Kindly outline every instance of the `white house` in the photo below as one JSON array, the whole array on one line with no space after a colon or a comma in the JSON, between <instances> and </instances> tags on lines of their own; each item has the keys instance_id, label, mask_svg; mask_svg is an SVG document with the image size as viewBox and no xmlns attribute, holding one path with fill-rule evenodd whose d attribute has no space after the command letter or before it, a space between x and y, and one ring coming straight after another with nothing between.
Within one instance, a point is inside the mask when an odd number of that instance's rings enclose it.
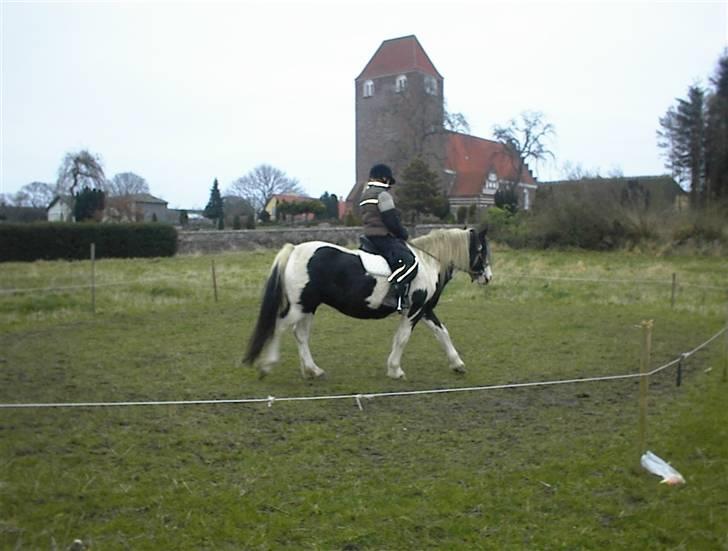
<instances>
[{"instance_id":1,"label":"white house","mask_svg":"<svg viewBox=\"0 0 728 551\"><path fill-rule=\"evenodd\" d=\"M47 220L51 222L74 222L73 211L73 198L70 196L56 196L49 205L46 210L47 212Z\"/></svg>"}]
</instances>

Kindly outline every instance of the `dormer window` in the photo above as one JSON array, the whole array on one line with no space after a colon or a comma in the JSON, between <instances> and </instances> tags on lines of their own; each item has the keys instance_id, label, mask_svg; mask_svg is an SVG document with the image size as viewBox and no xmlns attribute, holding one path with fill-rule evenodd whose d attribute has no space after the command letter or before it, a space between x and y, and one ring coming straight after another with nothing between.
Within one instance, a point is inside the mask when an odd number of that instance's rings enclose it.
<instances>
[{"instance_id":1,"label":"dormer window","mask_svg":"<svg viewBox=\"0 0 728 551\"><path fill-rule=\"evenodd\" d=\"M373 96L374 92L374 83L372 80L368 80L364 82L363 87L363 97L369 97Z\"/></svg>"},{"instance_id":2,"label":"dormer window","mask_svg":"<svg viewBox=\"0 0 728 551\"><path fill-rule=\"evenodd\" d=\"M406 89L407 85L407 77L404 75L399 75L396 80L396 84L395 89L398 93L402 92Z\"/></svg>"},{"instance_id":3,"label":"dormer window","mask_svg":"<svg viewBox=\"0 0 728 551\"><path fill-rule=\"evenodd\" d=\"M425 92L430 95L437 95L437 80L433 77L429 75L425 77L424 85L425 83Z\"/></svg>"},{"instance_id":4,"label":"dormer window","mask_svg":"<svg viewBox=\"0 0 728 551\"><path fill-rule=\"evenodd\" d=\"M488 174L486 178L485 183L483 187L483 193L492 193L497 190L499 186L497 174L491 170Z\"/></svg>"}]
</instances>

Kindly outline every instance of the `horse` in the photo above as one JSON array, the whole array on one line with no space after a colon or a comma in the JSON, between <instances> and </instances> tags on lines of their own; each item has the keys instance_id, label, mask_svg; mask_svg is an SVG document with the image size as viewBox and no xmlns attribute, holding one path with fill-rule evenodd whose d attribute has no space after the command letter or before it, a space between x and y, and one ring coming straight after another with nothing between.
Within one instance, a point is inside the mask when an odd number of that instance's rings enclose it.
<instances>
[{"instance_id":1,"label":"horse","mask_svg":"<svg viewBox=\"0 0 728 551\"><path fill-rule=\"evenodd\" d=\"M264 288L259 314L243 362L257 367L261 378L266 376L279 359L279 344L281 336L288 328L292 328L298 349L301 373L304 378L321 378L325 373L314 361L308 343L314 314L320 305L325 304L348 316L363 319L382 319L396 312L396 308L383 303L391 285L386 278L392 273L383 257L361 250L353 250L322 241L310 241L295 245L288 243L281 248L273 262ZM400 365L401 356L415 326L421 319L431 329L444 351L454 372L465 373L465 365L453 345L447 329L435 315L434 310L444 289L456 270L464 271L479 285L487 284L492 278L489 250L485 228L480 231L473 229L438 229L407 243L418 263L418 273L411 282L408 294L410 306L402 314L387 362L387 375L394 379L405 379L405 374Z\"/></svg>"}]
</instances>

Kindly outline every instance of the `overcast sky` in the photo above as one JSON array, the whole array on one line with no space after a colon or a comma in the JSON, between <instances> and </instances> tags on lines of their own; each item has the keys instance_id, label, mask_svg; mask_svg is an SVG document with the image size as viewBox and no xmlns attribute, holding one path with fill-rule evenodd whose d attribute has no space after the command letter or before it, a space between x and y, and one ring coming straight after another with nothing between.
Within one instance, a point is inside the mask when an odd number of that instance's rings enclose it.
<instances>
[{"instance_id":1,"label":"overcast sky","mask_svg":"<svg viewBox=\"0 0 728 551\"><path fill-rule=\"evenodd\" d=\"M154 195L164 198L173 207L204 207L215 176L223 189L258 165L268 163L296 178L312 197L328 191L345 197L354 183L354 81L383 40L415 34L445 80L444 89L448 110L464 114L475 136L492 138L492 128L528 109L542 111L558 132L551 146L557 162L537 169L540 180L557 179L566 160L605 173L619 167L626 176L665 173L655 138L659 117L696 82L706 85L728 41L728 2L511 2L459 1L275 2L10 2L0 0L2 59L0 193L12 193L33 180L54 183L65 152L87 149L101 156L107 177L130 170L146 178Z\"/></svg>"}]
</instances>

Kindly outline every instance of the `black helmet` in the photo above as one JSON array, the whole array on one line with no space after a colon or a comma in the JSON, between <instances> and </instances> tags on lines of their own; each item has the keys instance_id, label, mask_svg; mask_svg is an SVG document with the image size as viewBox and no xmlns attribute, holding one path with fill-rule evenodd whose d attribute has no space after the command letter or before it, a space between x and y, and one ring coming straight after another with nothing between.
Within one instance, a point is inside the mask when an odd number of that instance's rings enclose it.
<instances>
[{"instance_id":1,"label":"black helmet","mask_svg":"<svg viewBox=\"0 0 728 551\"><path fill-rule=\"evenodd\" d=\"M376 164L370 169L369 176L369 180L379 181L386 184L390 185L394 185L396 181L393 176L392 171L390 167L384 164Z\"/></svg>"}]
</instances>

